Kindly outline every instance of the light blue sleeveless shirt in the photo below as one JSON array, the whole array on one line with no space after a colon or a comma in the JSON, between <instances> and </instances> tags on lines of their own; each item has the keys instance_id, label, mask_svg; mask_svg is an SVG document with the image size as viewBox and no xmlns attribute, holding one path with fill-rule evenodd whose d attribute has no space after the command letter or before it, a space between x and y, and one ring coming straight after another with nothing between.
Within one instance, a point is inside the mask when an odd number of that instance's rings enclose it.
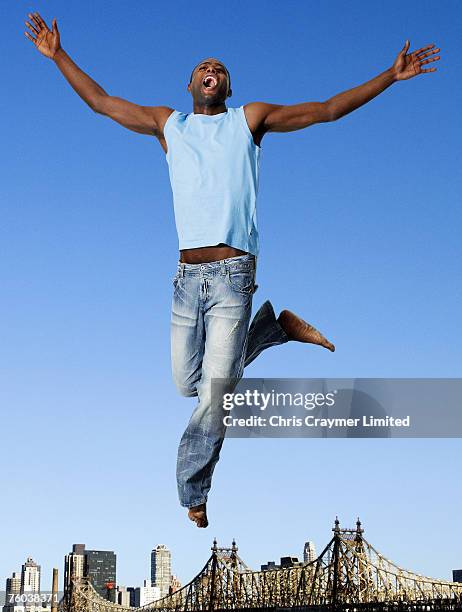
<instances>
[{"instance_id":1,"label":"light blue sleeveless shirt","mask_svg":"<svg viewBox=\"0 0 462 612\"><path fill-rule=\"evenodd\" d=\"M173 195L175 218L180 250L215 245L223 243L258 256L259 246L256 213L256 205L259 177L259 164L261 149L255 144L246 120L243 106L214 115L187 114L174 110L165 123L164 134L168 149L166 156Z\"/></svg>"}]
</instances>

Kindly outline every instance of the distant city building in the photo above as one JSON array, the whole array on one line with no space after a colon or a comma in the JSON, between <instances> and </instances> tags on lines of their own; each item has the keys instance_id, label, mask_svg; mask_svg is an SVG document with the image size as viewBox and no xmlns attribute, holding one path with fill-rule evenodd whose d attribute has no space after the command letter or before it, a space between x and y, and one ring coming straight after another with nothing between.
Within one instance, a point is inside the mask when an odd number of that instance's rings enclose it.
<instances>
[{"instance_id":1,"label":"distant city building","mask_svg":"<svg viewBox=\"0 0 462 612\"><path fill-rule=\"evenodd\" d=\"M72 552L65 556L64 573L64 588L65 592L68 592L71 586L72 580L84 577L85 561L85 544L73 544Z\"/></svg>"},{"instance_id":2,"label":"distant city building","mask_svg":"<svg viewBox=\"0 0 462 612\"><path fill-rule=\"evenodd\" d=\"M161 598L162 597L160 588L152 585L150 580L144 580L143 586L135 589L135 607L143 606L151 603Z\"/></svg>"},{"instance_id":3,"label":"distant city building","mask_svg":"<svg viewBox=\"0 0 462 612\"><path fill-rule=\"evenodd\" d=\"M169 594L172 576L171 575L171 554L165 545L158 545L151 553L151 585L160 588L161 598Z\"/></svg>"},{"instance_id":4,"label":"distant city building","mask_svg":"<svg viewBox=\"0 0 462 612\"><path fill-rule=\"evenodd\" d=\"M295 567L302 565L302 564L298 559L297 557L292 557L286 556L288 557L281 557L280 563L280 567L282 568L286 568Z\"/></svg>"},{"instance_id":5,"label":"distant city building","mask_svg":"<svg viewBox=\"0 0 462 612\"><path fill-rule=\"evenodd\" d=\"M453 570L453 581L456 582L462 582L462 569L457 569L459 570Z\"/></svg>"},{"instance_id":6,"label":"distant city building","mask_svg":"<svg viewBox=\"0 0 462 612\"><path fill-rule=\"evenodd\" d=\"M130 587L118 586L116 590L116 603L125 607L136 607L135 591L136 591L135 587Z\"/></svg>"},{"instance_id":7,"label":"distant city building","mask_svg":"<svg viewBox=\"0 0 462 612\"><path fill-rule=\"evenodd\" d=\"M21 593L40 593L40 573L41 569L39 565L30 557L28 557L25 563L22 567L21 580Z\"/></svg>"},{"instance_id":8,"label":"distant city building","mask_svg":"<svg viewBox=\"0 0 462 612\"><path fill-rule=\"evenodd\" d=\"M182 586L181 583L177 577L178 576L172 575L170 585L170 593L174 593L179 590L180 590Z\"/></svg>"},{"instance_id":9,"label":"distant city building","mask_svg":"<svg viewBox=\"0 0 462 612\"><path fill-rule=\"evenodd\" d=\"M21 591L21 572L13 572L11 577L6 579L6 587L5 592L6 590L5 604L9 603L13 600L15 595L19 595Z\"/></svg>"},{"instance_id":10,"label":"distant city building","mask_svg":"<svg viewBox=\"0 0 462 612\"><path fill-rule=\"evenodd\" d=\"M36 596L40 594L40 579L41 567L29 556L23 565L21 573L15 571L11 577L6 580L5 602L3 608L3 612L51 612L51 606L38 601Z\"/></svg>"},{"instance_id":11,"label":"distant city building","mask_svg":"<svg viewBox=\"0 0 462 612\"><path fill-rule=\"evenodd\" d=\"M106 599L115 603L116 571L116 554L112 551L85 550L85 563L84 570L85 576L89 578L93 587L99 595Z\"/></svg>"},{"instance_id":12,"label":"distant city building","mask_svg":"<svg viewBox=\"0 0 462 612\"><path fill-rule=\"evenodd\" d=\"M307 541L304 546L303 555L303 561L305 564L310 563L316 559L316 552L314 543L310 541Z\"/></svg>"},{"instance_id":13,"label":"distant city building","mask_svg":"<svg viewBox=\"0 0 462 612\"><path fill-rule=\"evenodd\" d=\"M89 578L93 587L100 596L116 604L116 554L112 551L86 550L84 544L74 544L72 552L65 556L65 572L64 581L65 591L67 592L73 579L84 577Z\"/></svg>"},{"instance_id":14,"label":"distant city building","mask_svg":"<svg viewBox=\"0 0 462 612\"><path fill-rule=\"evenodd\" d=\"M261 565L261 571L268 571L275 570L280 568L279 564L278 566L274 561L269 561L265 564Z\"/></svg>"},{"instance_id":15,"label":"distant city building","mask_svg":"<svg viewBox=\"0 0 462 612\"><path fill-rule=\"evenodd\" d=\"M3 612L13 612L15 603L17 603L16 596L20 595L21 591L21 572L13 572L11 577L6 579L5 599L3 607Z\"/></svg>"},{"instance_id":16,"label":"distant city building","mask_svg":"<svg viewBox=\"0 0 462 612\"><path fill-rule=\"evenodd\" d=\"M279 566L273 561L269 561L265 564L261 565L261 571L270 571L279 569L286 568L301 566L302 564L297 557L292 557L286 556L288 557L281 557Z\"/></svg>"}]
</instances>

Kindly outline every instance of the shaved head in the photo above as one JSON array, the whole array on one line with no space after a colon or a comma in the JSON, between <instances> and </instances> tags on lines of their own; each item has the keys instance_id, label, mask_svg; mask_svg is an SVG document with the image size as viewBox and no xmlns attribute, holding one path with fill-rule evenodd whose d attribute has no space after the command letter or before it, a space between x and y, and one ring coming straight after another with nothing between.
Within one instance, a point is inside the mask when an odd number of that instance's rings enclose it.
<instances>
[{"instance_id":1,"label":"shaved head","mask_svg":"<svg viewBox=\"0 0 462 612\"><path fill-rule=\"evenodd\" d=\"M191 74L190 81L187 88L192 96L196 109L207 107L214 108L224 108L226 99L232 96L230 76L226 67L220 60L210 57L203 60L195 66Z\"/></svg>"},{"instance_id":2,"label":"shaved head","mask_svg":"<svg viewBox=\"0 0 462 612\"><path fill-rule=\"evenodd\" d=\"M194 72L203 64L209 63L218 64L224 69L227 75L228 79L229 90L230 88L231 90L231 81L229 72L225 65L219 60L216 58L210 57L203 60L196 65L193 70L190 77L190 81L189 82L191 83L193 78Z\"/></svg>"}]
</instances>

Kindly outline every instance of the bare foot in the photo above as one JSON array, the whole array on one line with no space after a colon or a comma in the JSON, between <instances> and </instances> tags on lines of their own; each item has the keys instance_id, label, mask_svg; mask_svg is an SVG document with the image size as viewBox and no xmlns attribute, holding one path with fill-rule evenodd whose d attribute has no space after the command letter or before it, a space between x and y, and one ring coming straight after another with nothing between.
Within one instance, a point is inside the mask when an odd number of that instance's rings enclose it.
<instances>
[{"instance_id":1,"label":"bare foot","mask_svg":"<svg viewBox=\"0 0 462 612\"><path fill-rule=\"evenodd\" d=\"M301 342L316 344L324 347L333 352L335 351L335 346L330 342L315 328L289 310L283 310L278 317L278 321L281 326L289 338L289 340L293 340Z\"/></svg>"},{"instance_id":2,"label":"bare foot","mask_svg":"<svg viewBox=\"0 0 462 612\"><path fill-rule=\"evenodd\" d=\"M206 528L208 525L208 521L206 511L206 504L201 504L190 508L188 512L188 517L200 528Z\"/></svg>"}]
</instances>

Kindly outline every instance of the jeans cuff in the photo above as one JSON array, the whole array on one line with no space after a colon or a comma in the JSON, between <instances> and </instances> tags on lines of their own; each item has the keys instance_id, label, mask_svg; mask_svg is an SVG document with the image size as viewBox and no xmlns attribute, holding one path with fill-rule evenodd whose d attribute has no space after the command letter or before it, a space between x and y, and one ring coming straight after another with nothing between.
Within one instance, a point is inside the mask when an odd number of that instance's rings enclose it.
<instances>
[{"instance_id":1,"label":"jeans cuff","mask_svg":"<svg viewBox=\"0 0 462 612\"><path fill-rule=\"evenodd\" d=\"M180 505L183 507L190 509L191 508L202 504L206 504L207 500L207 498L201 498L196 501L192 502L184 502L180 501Z\"/></svg>"}]
</instances>

